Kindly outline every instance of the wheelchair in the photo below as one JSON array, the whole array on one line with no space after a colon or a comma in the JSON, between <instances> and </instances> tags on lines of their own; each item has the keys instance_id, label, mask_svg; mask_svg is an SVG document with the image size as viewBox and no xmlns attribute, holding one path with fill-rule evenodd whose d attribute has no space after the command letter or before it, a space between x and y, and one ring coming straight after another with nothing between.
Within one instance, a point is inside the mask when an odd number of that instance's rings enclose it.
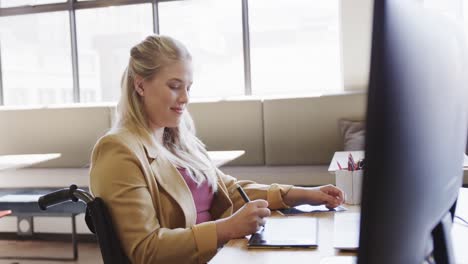
<instances>
[{"instance_id":1,"label":"wheelchair","mask_svg":"<svg viewBox=\"0 0 468 264\"><path fill-rule=\"evenodd\" d=\"M80 202L84 202L86 205L85 221L90 231L95 234L97 240L99 245L104 264L131 264L123 250L119 239L114 229L113 221L105 204L102 199L98 197L94 197L89 193L77 188L77 186L73 184L68 188L61 189L47 194L40 197L38 200L39 207L43 210L47 210L47 208L67 201Z\"/></svg>"}]
</instances>

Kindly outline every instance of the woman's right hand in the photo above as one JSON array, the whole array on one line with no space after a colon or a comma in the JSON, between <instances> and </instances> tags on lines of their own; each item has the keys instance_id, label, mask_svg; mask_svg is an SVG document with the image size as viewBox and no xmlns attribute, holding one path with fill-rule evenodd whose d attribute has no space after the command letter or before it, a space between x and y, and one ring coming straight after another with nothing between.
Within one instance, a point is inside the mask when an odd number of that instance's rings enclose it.
<instances>
[{"instance_id":1,"label":"woman's right hand","mask_svg":"<svg viewBox=\"0 0 468 264\"><path fill-rule=\"evenodd\" d=\"M245 236L254 233L260 229L265 223L264 217L270 216L271 212L268 208L268 202L264 200L255 200L245 204L245 205L229 217L222 219L216 221L218 240L218 246L223 245L231 239L244 237Z\"/></svg>"}]
</instances>

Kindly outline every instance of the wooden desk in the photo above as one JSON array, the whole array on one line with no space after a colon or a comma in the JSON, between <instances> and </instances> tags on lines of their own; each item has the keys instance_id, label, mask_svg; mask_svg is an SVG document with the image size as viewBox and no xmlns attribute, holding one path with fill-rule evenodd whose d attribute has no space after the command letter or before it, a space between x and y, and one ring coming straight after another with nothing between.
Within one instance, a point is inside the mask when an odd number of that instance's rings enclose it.
<instances>
[{"instance_id":1,"label":"wooden desk","mask_svg":"<svg viewBox=\"0 0 468 264\"><path fill-rule=\"evenodd\" d=\"M14 155L0 155L0 170L17 169L27 167L39 163L58 158L62 155L58 153L50 153L48 154L36 154Z\"/></svg>"},{"instance_id":2,"label":"wooden desk","mask_svg":"<svg viewBox=\"0 0 468 264\"><path fill-rule=\"evenodd\" d=\"M243 155L246 152L243 150L235 150L231 151L208 151L209 156L217 167L220 167L231 161L232 161Z\"/></svg>"},{"instance_id":3,"label":"wooden desk","mask_svg":"<svg viewBox=\"0 0 468 264\"><path fill-rule=\"evenodd\" d=\"M355 212L359 212L360 206L353 206L345 205L349 210L345 212L331 213L314 213L306 214L318 218L319 222L319 245L317 249L277 249L279 250L264 249L260 250L256 249L247 249L247 239L237 239L229 241L209 263L212 264L233 264L266 263L270 264L305 263L314 263L319 264L323 258L335 256L355 256L357 252L345 252L339 251L333 248L334 219L335 214L343 214ZM468 252L465 247L468 243L468 226L462 225L460 221L455 220L452 231L453 240L455 255L457 263L468 263ZM463 188L460 192L460 196L457 209L457 213L466 218L468 205L468 188ZM274 217L281 217L277 215Z\"/></svg>"},{"instance_id":4,"label":"wooden desk","mask_svg":"<svg viewBox=\"0 0 468 264\"><path fill-rule=\"evenodd\" d=\"M317 249L280 249L276 250L264 249L247 249L247 239L237 239L229 241L209 263L212 264L231 264L266 263L270 264L305 263L315 263L319 264L321 259L328 256L352 256L356 254L352 252L341 252L333 248L334 212L311 213L306 215L317 217L319 224L318 240L319 244ZM359 211L359 206L346 206L349 210L345 212L340 212L341 214ZM276 214L274 217L283 217Z\"/></svg>"}]
</instances>

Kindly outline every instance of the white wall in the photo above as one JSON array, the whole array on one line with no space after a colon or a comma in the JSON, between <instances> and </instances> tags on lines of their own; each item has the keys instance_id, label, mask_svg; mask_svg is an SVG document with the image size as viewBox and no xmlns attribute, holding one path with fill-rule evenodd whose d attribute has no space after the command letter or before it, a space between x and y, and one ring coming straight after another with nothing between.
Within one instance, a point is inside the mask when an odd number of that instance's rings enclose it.
<instances>
[{"instance_id":1,"label":"white wall","mask_svg":"<svg viewBox=\"0 0 468 264\"><path fill-rule=\"evenodd\" d=\"M342 63L344 86L344 90L367 90L369 72L372 28L373 0L341 0L341 9L340 7L341 19Z\"/></svg>"}]
</instances>

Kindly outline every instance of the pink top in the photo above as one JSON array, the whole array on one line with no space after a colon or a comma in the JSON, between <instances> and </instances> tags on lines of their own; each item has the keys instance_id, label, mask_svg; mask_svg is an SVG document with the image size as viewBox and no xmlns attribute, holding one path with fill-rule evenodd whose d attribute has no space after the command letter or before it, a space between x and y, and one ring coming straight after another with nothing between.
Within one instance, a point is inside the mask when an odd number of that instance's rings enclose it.
<instances>
[{"instance_id":1,"label":"pink top","mask_svg":"<svg viewBox=\"0 0 468 264\"><path fill-rule=\"evenodd\" d=\"M183 168L177 168L183 177L187 184L192 194L195 204L197 212L197 217L196 224L201 223L212 220L211 213L209 212L214 196L211 187L207 181L203 182L200 186L197 186L197 183L191 178L187 169Z\"/></svg>"}]
</instances>

